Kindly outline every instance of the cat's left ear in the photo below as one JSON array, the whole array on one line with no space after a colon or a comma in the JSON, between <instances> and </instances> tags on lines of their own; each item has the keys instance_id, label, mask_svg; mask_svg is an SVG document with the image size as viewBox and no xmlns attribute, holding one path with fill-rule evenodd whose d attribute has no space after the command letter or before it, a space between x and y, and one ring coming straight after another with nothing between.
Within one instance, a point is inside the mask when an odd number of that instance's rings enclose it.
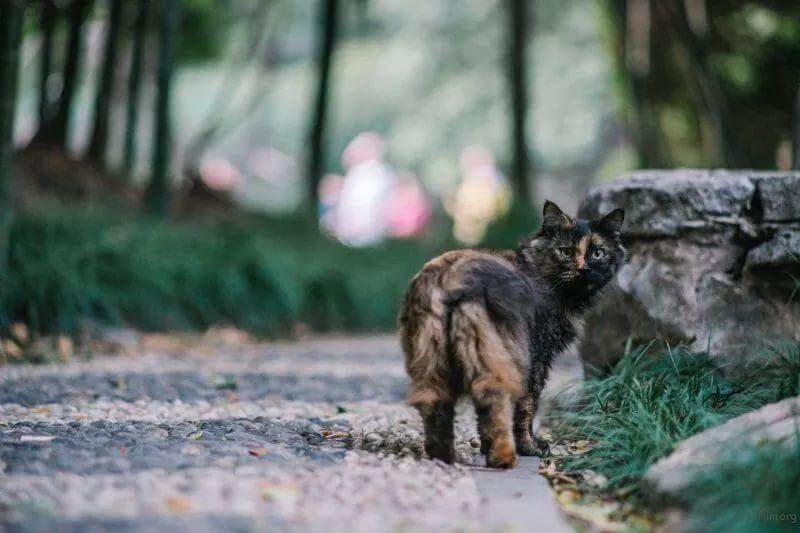
<instances>
[{"instance_id":1,"label":"cat's left ear","mask_svg":"<svg viewBox=\"0 0 800 533\"><path fill-rule=\"evenodd\" d=\"M625 214L623 209L616 208L603 217L596 221L595 225L600 231L604 230L616 237L619 236L621 232Z\"/></svg>"}]
</instances>

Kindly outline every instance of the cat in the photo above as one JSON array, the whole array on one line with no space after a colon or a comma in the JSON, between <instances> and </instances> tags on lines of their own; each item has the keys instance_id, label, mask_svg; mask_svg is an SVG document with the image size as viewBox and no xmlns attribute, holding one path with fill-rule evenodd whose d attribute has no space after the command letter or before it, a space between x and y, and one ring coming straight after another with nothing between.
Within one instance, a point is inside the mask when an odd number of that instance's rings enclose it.
<instances>
[{"instance_id":1,"label":"cat","mask_svg":"<svg viewBox=\"0 0 800 533\"><path fill-rule=\"evenodd\" d=\"M596 220L588 221L567 216L554 202L544 203L542 223L539 232L522 240L517 250L459 250L447 252L426 263L409 284L399 315L400 338L411 383L409 402L421 413L428 457L450 463L454 462L454 406L462 395L470 395L476 409L482 453L489 467L513 468L519 455L547 455L548 443L533 435L532 423L553 359L576 338L576 319L589 308L599 291L610 282L626 258L620 235L625 213L619 208Z\"/></svg>"}]
</instances>

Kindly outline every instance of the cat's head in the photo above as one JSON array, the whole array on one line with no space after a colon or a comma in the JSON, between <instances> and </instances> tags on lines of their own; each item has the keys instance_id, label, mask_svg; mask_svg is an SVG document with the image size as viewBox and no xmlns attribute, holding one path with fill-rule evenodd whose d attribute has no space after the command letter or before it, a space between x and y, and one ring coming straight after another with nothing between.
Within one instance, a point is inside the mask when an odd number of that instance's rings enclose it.
<instances>
[{"instance_id":1,"label":"cat's head","mask_svg":"<svg viewBox=\"0 0 800 533\"><path fill-rule=\"evenodd\" d=\"M523 240L520 250L525 261L530 263L541 276L555 288L563 290L578 297L594 295L610 281L624 262L625 252L620 239L625 212L621 209L615 209L603 217L590 221L574 218L566 214L553 202L546 201L543 210L542 227L538 233Z\"/></svg>"}]
</instances>

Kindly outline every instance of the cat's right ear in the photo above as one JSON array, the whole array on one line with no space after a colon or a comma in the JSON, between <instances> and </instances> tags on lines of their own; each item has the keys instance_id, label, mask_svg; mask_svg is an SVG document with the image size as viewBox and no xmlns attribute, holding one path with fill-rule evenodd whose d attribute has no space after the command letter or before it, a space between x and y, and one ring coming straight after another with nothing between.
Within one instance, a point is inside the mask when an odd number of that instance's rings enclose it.
<instances>
[{"instance_id":1,"label":"cat's right ear","mask_svg":"<svg viewBox=\"0 0 800 533\"><path fill-rule=\"evenodd\" d=\"M569 229L575 225L575 220L571 217L563 212L553 201L546 200L543 209L542 229L546 230Z\"/></svg>"}]
</instances>

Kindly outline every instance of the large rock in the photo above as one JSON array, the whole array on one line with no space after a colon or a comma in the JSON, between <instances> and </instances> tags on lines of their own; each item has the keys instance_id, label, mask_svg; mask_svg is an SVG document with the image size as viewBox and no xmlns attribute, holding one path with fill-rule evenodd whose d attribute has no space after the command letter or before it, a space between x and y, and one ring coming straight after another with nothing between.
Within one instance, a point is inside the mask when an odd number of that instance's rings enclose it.
<instances>
[{"instance_id":1,"label":"large rock","mask_svg":"<svg viewBox=\"0 0 800 533\"><path fill-rule=\"evenodd\" d=\"M697 351L709 350L724 369L734 371L767 340L800 340L800 201L800 173L733 171L676 170L638 172L627 178L594 187L578 210L581 216L590 219L620 206L626 210L624 237L630 260L618 273L618 286L610 287L587 318L585 332L579 347L586 369L604 369L619 359L629 338L634 344L655 338L673 344L684 344Z\"/></svg>"},{"instance_id":2,"label":"large rock","mask_svg":"<svg viewBox=\"0 0 800 533\"><path fill-rule=\"evenodd\" d=\"M796 397L768 405L733 419L721 425L697 434L681 442L670 455L660 460L649 468L642 481L642 486L647 496L654 500L665 500L680 503L692 496L688 489L697 473L707 466L712 465L725 458L725 454L735 453L739 446L758 445L767 442L781 443L787 446L796 445L797 429L800 424L800 398Z\"/></svg>"}]
</instances>

